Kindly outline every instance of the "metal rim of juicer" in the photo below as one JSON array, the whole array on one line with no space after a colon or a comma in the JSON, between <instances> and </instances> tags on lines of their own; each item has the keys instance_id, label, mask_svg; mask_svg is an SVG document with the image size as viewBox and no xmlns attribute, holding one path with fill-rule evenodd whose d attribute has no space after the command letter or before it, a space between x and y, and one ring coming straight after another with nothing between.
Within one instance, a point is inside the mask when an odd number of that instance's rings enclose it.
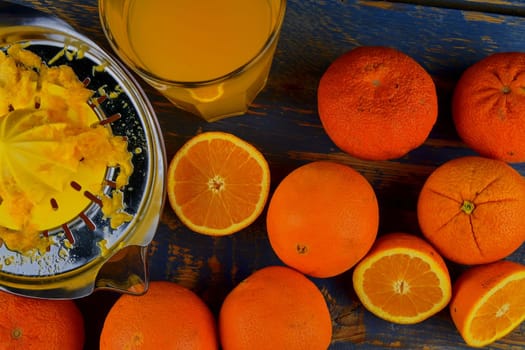
<instances>
[{"instance_id":1,"label":"metal rim of juicer","mask_svg":"<svg viewBox=\"0 0 525 350\"><path fill-rule=\"evenodd\" d=\"M54 18L30 9L26 17L16 4L16 16L10 16L8 21L0 18L0 48L19 42L29 43L28 49L40 55L45 63L62 50L63 55L54 64L69 64L88 88L95 91L93 106L102 123L107 124L115 135L125 136L128 141L128 150L133 154L132 161L134 169L127 186L123 189L126 211L133 215L133 219L115 229L110 229L109 222L101 212L100 203L95 200L76 218L49 232L65 241L72 237L75 241L65 255L62 244L55 245L42 257L35 259L8 250L4 244L0 248L0 289L24 296L55 299L69 299L83 297L98 289L107 288L141 295L147 288L146 248L155 234L164 204L165 196L164 178L166 165L166 157L162 135L154 110L143 90L127 69L89 39L78 33L62 21L54 22ZM108 167L105 180L111 181L116 175L118 170ZM118 88L118 93L113 97L105 93L107 89Z\"/></svg>"}]
</instances>

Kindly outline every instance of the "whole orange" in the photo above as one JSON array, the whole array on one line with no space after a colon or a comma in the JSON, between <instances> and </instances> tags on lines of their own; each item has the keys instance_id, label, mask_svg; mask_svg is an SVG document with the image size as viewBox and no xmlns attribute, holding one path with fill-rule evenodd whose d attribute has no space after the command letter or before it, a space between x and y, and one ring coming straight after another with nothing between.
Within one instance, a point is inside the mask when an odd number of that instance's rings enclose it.
<instances>
[{"instance_id":1,"label":"whole orange","mask_svg":"<svg viewBox=\"0 0 525 350\"><path fill-rule=\"evenodd\" d=\"M322 294L315 284L302 274L290 268L282 266L269 266L255 272L240 283L227 295L220 310L219 321L220 338L223 350L264 350L271 349L302 350L326 350L330 344L332 335L332 326L331 317L325 300Z\"/></svg>"},{"instance_id":2,"label":"whole orange","mask_svg":"<svg viewBox=\"0 0 525 350\"><path fill-rule=\"evenodd\" d=\"M270 199L267 215L267 229L270 243L277 256L286 264L306 274L316 277L331 277L342 273L354 266L370 249L377 235L379 220L379 211L377 199L373 188L366 178L350 166L330 161L315 161L302 166L294 170L281 181Z\"/></svg>"},{"instance_id":3,"label":"whole orange","mask_svg":"<svg viewBox=\"0 0 525 350\"><path fill-rule=\"evenodd\" d=\"M208 307L201 298L192 291L175 283L164 281L152 281L145 295L135 296L126 294L121 296L112 307L106 317L100 337L100 350L127 349L156 349L160 350L177 349L214 350L218 348L218 339L215 319Z\"/></svg>"},{"instance_id":4,"label":"whole orange","mask_svg":"<svg viewBox=\"0 0 525 350\"><path fill-rule=\"evenodd\" d=\"M371 160L382 160L398 158L423 144L437 120L438 108L436 88L432 78L420 64L407 55L393 48L370 46L362 46L354 49L337 58L328 68L323 75L318 86L318 111L324 129L333 142L344 151L355 157Z\"/></svg>"},{"instance_id":5,"label":"whole orange","mask_svg":"<svg viewBox=\"0 0 525 350\"><path fill-rule=\"evenodd\" d=\"M525 73L525 53L517 52L504 52L490 55L469 67L462 75L455 87L452 106L453 118L458 134L465 143L481 155L509 162L525 162Z\"/></svg>"},{"instance_id":6,"label":"whole orange","mask_svg":"<svg viewBox=\"0 0 525 350\"><path fill-rule=\"evenodd\" d=\"M74 302L70 300L59 300L37 299L15 295L5 292L0 292L0 349L21 350L31 350L52 349L83 350L85 335L83 316Z\"/></svg>"},{"instance_id":7,"label":"whole orange","mask_svg":"<svg viewBox=\"0 0 525 350\"><path fill-rule=\"evenodd\" d=\"M461 264L482 264L499 260L511 254L525 241L525 179L513 168L503 161L480 157L462 157L448 161L433 171L424 184L419 196L417 208L417 215L422 232L444 257Z\"/></svg>"}]
</instances>

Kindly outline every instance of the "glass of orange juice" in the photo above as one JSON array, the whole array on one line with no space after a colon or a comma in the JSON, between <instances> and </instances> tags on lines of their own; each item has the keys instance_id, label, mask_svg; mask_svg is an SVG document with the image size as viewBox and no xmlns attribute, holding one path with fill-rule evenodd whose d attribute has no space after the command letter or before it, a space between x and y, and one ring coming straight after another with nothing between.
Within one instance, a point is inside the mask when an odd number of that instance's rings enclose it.
<instances>
[{"instance_id":1,"label":"glass of orange juice","mask_svg":"<svg viewBox=\"0 0 525 350\"><path fill-rule=\"evenodd\" d=\"M176 106L199 116L208 121L214 121L226 117L245 113L249 105L266 84L284 17L287 0L100 0L99 9L102 26L111 46L121 59L149 84L157 89Z\"/></svg>"}]
</instances>

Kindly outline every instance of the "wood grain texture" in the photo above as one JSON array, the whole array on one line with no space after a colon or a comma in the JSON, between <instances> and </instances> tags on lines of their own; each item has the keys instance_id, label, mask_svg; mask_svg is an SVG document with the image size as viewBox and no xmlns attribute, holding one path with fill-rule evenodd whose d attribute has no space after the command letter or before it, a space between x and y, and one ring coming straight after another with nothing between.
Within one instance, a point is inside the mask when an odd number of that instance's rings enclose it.
<instances>
[{"instance_id":1,"label":"wood grain texture","mask_svg":"<svg viewBox=\"0 0 525 350\"><path fill-rule=\"evenodd\" d=\"M394 2L401 2L415 4L452 9L457 9L487 13L493 13L517 16L515 15L522 16L525 14L525 3L521 0L394 0Z\"/></svg>"},{"instance_id":2,"label":"wood grain texture","mask_svg":"<svg viewBox=\"0 0 525 350\"><path fill-rule=\"evenodd\" d=\"M294 168L311 161L325 159L337 161L350 165L363 174L375 188L381 207L380 233L395 231L419 232L415 211L417 196L427 176L439 165L456 157L475 154L457 138L450 114L450 97L458 77L471 64L493 52L525 51L525 34L524 2L520 0L469 1L465 0L395 2L362 0L289 0L285 21L268 85L253 103L247 115L232 118L209 124L175 108L149 86L142 85L154 105L165 139L167 154L169 159L183 143L198 132L216 130L231 132L255 145L269 160L272 177L272 189ZM390 161L372 162L357 160L340 151L325 134L317 115L316 90L321 74L336 57L358 45L382 45L394 47L413 57L431 73L438 90L440 112L438 121L426 143L402 158ZM265 213L250 227L230 237L213 238L195 234L184 227L167 205L163 213L162 222L149 250L151 278L177 282L197 291L216 313L224 297L234 286L256 269L280 262L271 249L265 231ZM334 335L331 349L468 349L456 331L446 310L419 325L409 326L395 325L379 319L363 309L352 291L350 275L346 273L333 279L313 279L325 295L334 323ZM96 0L31 0L13 2L24 4L57 15L109 51L109 47L100 27ZM98 292L79 302L91 327L86 349L95 349L103 315L117 295L106 292ZM521 324L516 331L486 349L512 350L525 348L525 325ZM522 246L511 258L525 264L525 247ZM462 267L450 264L453 278L461 271ZM525 175L525 164L514 164L515 168Z\"/></svg>"}]
</instances>

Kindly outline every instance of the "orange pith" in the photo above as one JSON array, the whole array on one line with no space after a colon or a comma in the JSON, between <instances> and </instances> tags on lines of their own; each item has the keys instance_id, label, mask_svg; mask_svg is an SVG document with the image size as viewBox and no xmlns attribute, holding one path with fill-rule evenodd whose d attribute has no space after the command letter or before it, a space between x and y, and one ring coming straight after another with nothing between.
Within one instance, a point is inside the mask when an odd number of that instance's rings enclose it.
<instances>
[{"instance_id":1,"label":"orange pith","mask_svg":"<svg viewBox=\"0 0 525 350\"><path fill-rule=\"evenodd\" d=\"M268 164L264 157L256 148L245 141L231 134L220 132L207 132L198 135L189 140L174 156L168 170L168 195L171 206L182 222L195 232L212 235L227 235L238 231L252 223L262 212L269 192L270 174Z\"/></svg>"},{"instance_id":2,"label":"orange pith","mask_svg":"<svg viewBox=\"0 0 525 350\"><path fill-rule=\"evenodd\" d=\"M451 295L451 284L448 270L443 260L429 243L418 237L403 233L392 233L379 237L370 252L356 267L353 274L353 282L356 293L365 307L377 316L389 321L402 324L411 324L420 322L440 311L447 305Z\"/></svg>"},{"instance_id":3,"label":"orange pith","mask_svg":"<svg viewBox=\"0 0 525 350\"><path fill-rule=\"evenodd\" d=\"M504 260L493 263L472 267L462 274L454 284L453 289L453 295L450 305L451 316L458 330L467 344L476 347L481 347L489 344L505 336L522 323L525 319L525 266L518 263Z\"/></svg>"}]
</instances>

